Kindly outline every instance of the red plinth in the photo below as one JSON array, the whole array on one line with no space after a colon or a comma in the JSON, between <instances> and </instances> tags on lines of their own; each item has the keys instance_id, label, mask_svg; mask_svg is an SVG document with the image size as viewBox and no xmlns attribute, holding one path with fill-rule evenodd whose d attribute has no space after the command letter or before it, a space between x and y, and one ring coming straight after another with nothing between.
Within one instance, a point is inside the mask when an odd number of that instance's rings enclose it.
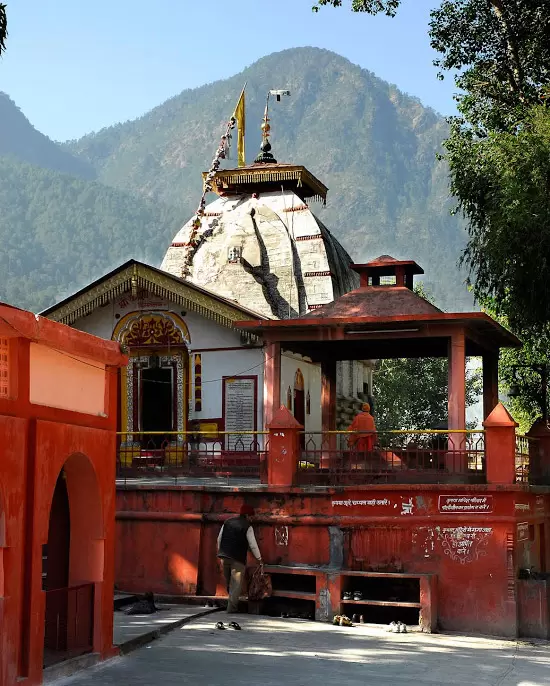
<instances>
[{"instance_id":1,"label":"red plinth","mask_svg":"<svg viewBox=\"0 0 550 686\"><path fill-rule=\"evenodd\" d=\"M290 486L296 482L297 465L299 453L299 442L300 432L303 428L286 407L282 405L275 413L268 427L270 432L269 440L268 467L268 484L274 486Z\"/></svg>"},{"instance_id":2,"label":"red plinth","mask_svg":"<svg viewBox=\"0 0 550 686\"><path fill-rule=\"evenodd\" d=\"M487 482L491 484L513 484L515 480L515 468L516 438L515 431L517 424L503 405L499 403L483 423L486 432L485 437Z\"/></svg>"}]
</instances>

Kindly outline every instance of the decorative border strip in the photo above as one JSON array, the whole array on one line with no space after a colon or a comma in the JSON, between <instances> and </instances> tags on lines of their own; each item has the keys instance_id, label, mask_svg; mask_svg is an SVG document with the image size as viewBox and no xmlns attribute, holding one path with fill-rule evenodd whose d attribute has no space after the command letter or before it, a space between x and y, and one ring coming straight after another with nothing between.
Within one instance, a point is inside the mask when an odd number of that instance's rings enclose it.
<instances>
[{"instance_id":1,"label":"decorative border strip","mask_svg":"<svg viewBox=\"0 0 550 686\"><path fill-rule=\"evenodd\" d=\"M194 410L198 412L202 411L202 359L201 354L194 354Z\"/></svg>"},{"instance_id":2,"label":"decorative border strip","mask_svg":"<svg viewBox=\"0 0 550 686\"><path fill-rule=\"evenodd\" d=\"M322 237L321 233L315 235L299 236L295 237L296 242L300 241L304 241L318 239L322 239Z\"/></svg>"},{"instance_id":3,"label":"decorative border strip","mask_svg":"<svg viewBox=\"0 0 550 686\"><path fill-rule=\"evenodd\" d=\"M304 277L323 277L328 276L332 277L333 275L331 271L318 271L316 272L306 272L304 273Z\"/></svg>"},{"instance_id":4,"label":"decorative border strip","mask_svg":"<svg viewBox=\"0 0 550 686\"><path fill-rule=\"evenodd\" d=\"M228 328L234 328L233 322L242 320L245 314L241 311L195 290L181 281L175 283L169 274L164 275L150 270L146 265L134 264L119 273L107 278L100 284L71 299L61 307L52 310L48 316L51 320L60 322L70 326L77 320L86 316L102 305L106 305L113 299L127 292L136 295L140 287L154 295L169 300L187 309ZM260 340L251 334L251 340Z\"/></svg>"},{"instance_id":5,"label":"decorative border strip","mask_svg":"<svg viewBox=\"0 0 550 686\"><path fill-rule=\"evenodd\" d=\"M304 204L299 206L286 208L283 209L283 212L288 213L307 210L310 208L307 204Z\"/></svg>"}]
</instances>

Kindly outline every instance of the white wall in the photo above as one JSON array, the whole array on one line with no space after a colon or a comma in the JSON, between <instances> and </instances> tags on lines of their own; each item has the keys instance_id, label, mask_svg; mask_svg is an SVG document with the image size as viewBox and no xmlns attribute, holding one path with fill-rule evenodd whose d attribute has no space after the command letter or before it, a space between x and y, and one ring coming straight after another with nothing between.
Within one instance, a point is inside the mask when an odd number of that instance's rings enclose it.
<instances>
[{"instance_id":1,"label":"white wall","mask_svg":"<svg viewBox=\"0 0 550 686\"><path fill-rule=\"evenodd\" d=\"M281 404L287 405L287 394L289 386L293 391L295 375L298 368L302 371L304 378L304 389L306 397L309 389L311 414L306 414L305 421L305 431L321 431L321 374L319 366L306 361L298 356L291 355L290 353L284 353L281 362Z\"/></svg>"},{"instance_id":2,"label":"white wall","mask_svg":"<svg viewBox=\"0 0 550 686\"><path fill-rule=\"evenodd\" d=\"M195 412L191 407L189 415L190 419L198 419L202 420L222 418L222 378L229 376L256 376L258 393L257 408L257 422L258 430L263 430L263 348L244 348L239 350L226 350L201 353L202 369L202 412ZM191 398L194 398L194 376L192 372L193 383Z\"/></svg>"},{"instance_id":3,"label":"white wall","mask_svg":"<svg viewBox=\"0 0 550 686\"><path fill-rule=\"evenodd\" d=\"M188 349L190 356L189 372L191 385L188 418L200 420L217 419L222 418L222 380L224 376L256 376L258 392L257 399L257 420L258 430L263 430L263 348L242 347L239 332L228 328L193 312L182 313L182 306L155 297L153 301L158 306L144 309L143 313L170 311L176 313L184 320L189 332L190 343ZM139 303L125 295L106 306L98 308L88 316L74 323L75 328L110 340L117 323L127 314L139 310ZM196 413L194 409L194 352L201 352L202 372L202 410Z\"/></svg>"}]
</instances>

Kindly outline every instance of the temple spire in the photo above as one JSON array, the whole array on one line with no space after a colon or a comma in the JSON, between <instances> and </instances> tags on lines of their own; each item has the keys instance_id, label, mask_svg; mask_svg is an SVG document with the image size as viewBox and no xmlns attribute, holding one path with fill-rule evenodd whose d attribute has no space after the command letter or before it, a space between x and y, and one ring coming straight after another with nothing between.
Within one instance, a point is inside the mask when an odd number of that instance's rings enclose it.
<instances>
[{"instance_id":1,"label":"temple spire","mask_svg":"<svg viewBox=\"0 0 550 686\"><path fill-rule=\"evenodd\" d=\"M271 129L269 115L269 101L270 95L276 96L277 101L281 101L281 96L290 96L290 90L270 90L267 95L264 115L261 126L262 134L262 142L260 148L260 152L255 159L255 164L269 164L278 163L271 152L271 145L269 141L270 131Z\"/></svg>"}]
</instances>

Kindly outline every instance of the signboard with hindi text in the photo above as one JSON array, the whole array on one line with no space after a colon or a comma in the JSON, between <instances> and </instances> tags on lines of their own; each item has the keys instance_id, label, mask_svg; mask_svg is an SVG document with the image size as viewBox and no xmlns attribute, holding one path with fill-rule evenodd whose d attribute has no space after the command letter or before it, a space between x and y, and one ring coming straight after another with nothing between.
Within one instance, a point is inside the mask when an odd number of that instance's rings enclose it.
<instances>
[{"instance_id":1,"label":"signboard with hindi text","mask_svg":"<svg viewBox=\"0 0 550 686\"><path fill-rule=\"evenodd\" d=\"M250 450L250 446L255 442L256 437L243 432L257 431L257 377L253 376L243 377L223 377L223 414L225 429L227 433L225 445L227 450Z\"/></svg>"},{"instance_id":2,"label":"signboard with hindi text","mask_svg":"<svg viewBox=\"0 0 550 686\"><path fill-rule=\"evenodd\" d=\"M440 495L438 499L438 508L440 513L457 514L467 513L472 514L478 513L479 514L491 513L493 510L493 496L480 494L457 494L453 495Z\"/></svg>"}]
</instances>

